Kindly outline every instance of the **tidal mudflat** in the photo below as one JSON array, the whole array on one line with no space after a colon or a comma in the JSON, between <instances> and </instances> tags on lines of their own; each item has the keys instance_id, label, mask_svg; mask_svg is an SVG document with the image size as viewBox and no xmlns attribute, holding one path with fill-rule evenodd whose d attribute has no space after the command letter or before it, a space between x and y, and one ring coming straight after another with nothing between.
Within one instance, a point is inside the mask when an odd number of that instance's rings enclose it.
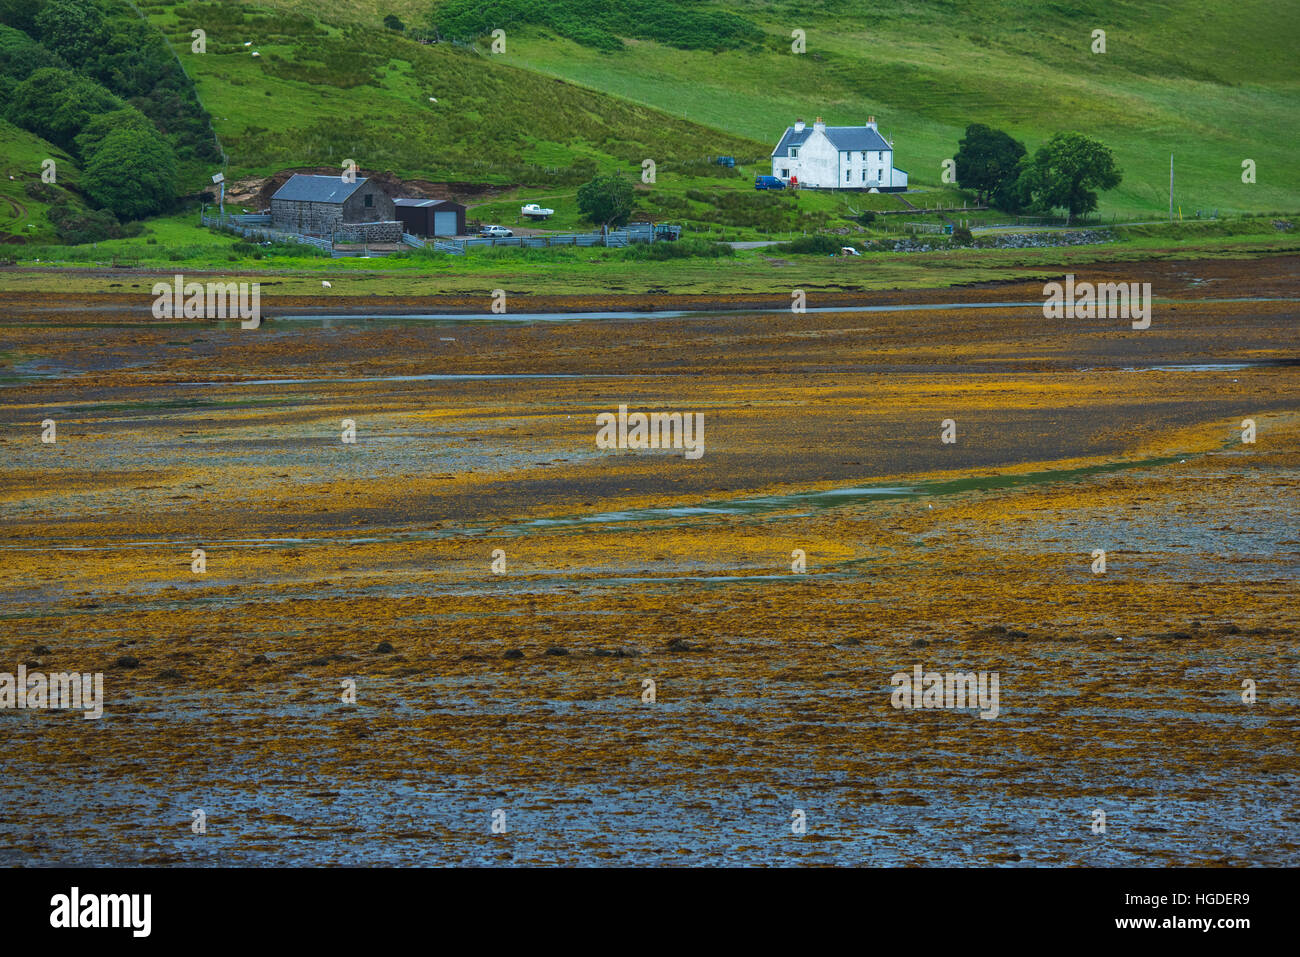
<instances>
[{"instance_id":1,"label":"tidal mudflat","mask_svg":"<svg viewBox=\"0 0 1300 957\"><path fill-rule=\"evenodd\" d=\"M1146 263L1159 295L1149 330L1110 320L1044 320L1040 284L843 296L834 306L897 306L793 313L766 302L577 300L530 303L536 322L445 318L482 305L441 301L268 300L264 326L150 320L147 275L108 298L0 297L0 671L103 672L103 718L66 711L0 709L0 860L2 864L1300 864L1300 355L1296 353L1300 259ZM704 454L596 447L597 416L618 409L702 413ZM999 674L999 711L893 708L891 676L914 669Z\"/></svg>"}]
</instances>

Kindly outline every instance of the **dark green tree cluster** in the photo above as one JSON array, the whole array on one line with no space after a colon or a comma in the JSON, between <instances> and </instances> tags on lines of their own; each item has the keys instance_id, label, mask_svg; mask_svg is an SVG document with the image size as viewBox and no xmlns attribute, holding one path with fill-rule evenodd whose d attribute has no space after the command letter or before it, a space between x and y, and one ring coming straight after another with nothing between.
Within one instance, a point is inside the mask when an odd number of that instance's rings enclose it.
<instances>
[{"instance_id":1,"label":"dark green tree cluster","mask_svg":"<svg viewBox=\"0 0 1300 957\"><path fill-rule=\"evenodd\" d=\"M976 190L980 204L992 199L994 205L1003 206L1007 197L1007 191L1019 175L1019 162L1026 154L1025 146L1005 132L980 124L971 124L967 128L955 158L955 172L958 183L964 188Z\"/></svg>"},{"instance_id":2,"label":"dark green tree cluster","mask_svg":"<svg viewBox=\"0 0 1300 957\"><path fill-rule=\"evenodd\" d=\"M1097 209L1099 190L1112 189L1120 184L1122 175L1109 148L1095 139L1076 132L1057 132L1031 156L1024 145L1006 133L981 124L968 125L955 158L955 171L958 182L963 188L976 190L980 201L1010 212L1030 211L1045 212L1063 208L1070 218Z\"/></svg>"},{"instance_id":3,"label":"dark green tree cluster","mask_svg":"<svg viewBox=\"0 0 1300 957\"><path fill-rule=\"evenodd\" d=\"M65 239L101 238L113 234L112 221L138 219L168 209L176 200L178 162L216 162L220 157L208 114L200 107L194 88L160 34L137 16L123 0L0 0L0 102L6 119L73 154L83 171L79 186L87 201L104 215L89 216L67 210L51 217L55 224L77 222L77 227L59 231Z\"/></svg>"},{"instance_id":4,"label":"dark green tree cluster","mask_svg":"<svg viewBox=\"0 0 1300 957\"><path fill-rule=\"evenodd\" d=\"M623 49L623 37L652 40L678 48L720 51L760 43L764 35L755 24L733 13L715 9L701 9L701 5L680 0L444 0L433 9L432 28L440 38L468 43L497 29L521 25L541 26L577 43L608 52Z\"/></svg>"}]
</instances>

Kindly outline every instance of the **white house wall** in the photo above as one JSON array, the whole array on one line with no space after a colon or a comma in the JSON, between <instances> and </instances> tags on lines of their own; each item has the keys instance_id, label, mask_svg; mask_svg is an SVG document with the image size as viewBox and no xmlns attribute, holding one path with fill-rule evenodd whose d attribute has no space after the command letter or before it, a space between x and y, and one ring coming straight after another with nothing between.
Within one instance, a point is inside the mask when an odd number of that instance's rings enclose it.
<instances>
[{"instance_id":1,"label":"white house wall","mask_svg":"<svg viewBox=\"0 0 1300 957\"><path fill-rule=\"evenodd\" d=\"M892 150L840 151L822 131L814 131L798 149L798 157L773 156L771 174L787 182L792 178L797 178L798 185L816 188L835 188L868 189L875 187L889 187L906 186L906 173L892 167Z\"/></svg>"}]
</instances>

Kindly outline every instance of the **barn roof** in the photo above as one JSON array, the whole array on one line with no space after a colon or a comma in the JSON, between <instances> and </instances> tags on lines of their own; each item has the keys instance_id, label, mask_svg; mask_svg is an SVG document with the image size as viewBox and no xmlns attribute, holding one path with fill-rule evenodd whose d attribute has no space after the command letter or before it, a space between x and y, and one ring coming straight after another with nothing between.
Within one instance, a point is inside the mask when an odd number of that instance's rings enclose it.
<instances>
[{"instance_id":1,"label":"barn roof","mask_svg":"<svg viewBox=\"0 0 1300 957\"><path fill-rule=\"evenodd\" d=\"M877 130L864 126L827 126L824 131L831 143L840 151L888 151L893 149ZM774 156L788 156L789 147L800 146L814 131L814 127L810 125L797 132L789 126L773 153Z\"/></svg>"},{"instance_id":2,"label":"barn roof","mask_svg":"<svg viewBox=\"0 0 1300 957\"><path fill-rule=\"evenodd\" d=\"M396 206L425 208L441 206L455 207L461 209L466 208L450 200L414 198L398 198L393 201Z\"/></svg>"},{"instance_id":3,"label":"barn roof","mask_svg":"<svg viewBox=\"0 0 1300 957\"><path fill-rule=\"evenodd\" d=\"M341 176L329 175L293 174L272 197L272 200L305 201L333 204L341 204L369 179L360 177L351 183L343 182Z\"/></svg>"}]
</instances>

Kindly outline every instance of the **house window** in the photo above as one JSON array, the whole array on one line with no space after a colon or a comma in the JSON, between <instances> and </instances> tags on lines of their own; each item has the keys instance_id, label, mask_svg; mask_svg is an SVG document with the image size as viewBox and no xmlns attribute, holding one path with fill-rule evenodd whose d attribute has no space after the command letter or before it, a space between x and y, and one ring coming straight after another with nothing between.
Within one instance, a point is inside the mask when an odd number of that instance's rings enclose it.
<instances>
[{"instance_id":1,"label":"house window","mask_svg":"<svg viewBox=\"0 0 1300 957\"><path fill-rule=\"evenodd\" d=\"M846 183L851 181L851 170L845 170L846 179Z\"/></svg>"},{"instance_id":2,"label":"house window","mask_svg":"<svg viewBox=\"0 0 1300 957\"><path fill-rule=\"evenodd\" d=\"M861 161L866 162L868 158L868 151L861 151Z\"/></svg>"},{"instance_id":3,"label":"house window","mask_svg":"<svg viewBox=\"0 0 1300 957\"><path fill-rule=\"evenodd\" d=\"M780 174L781 178L785 179L789 179L789 169L782 169Z\"/></svg>"},{"instance_id":4,"label":"house window","mask_svg":"<svg viewBox=\"0 0 1300 957\"><path fill-rule=\"evenodd\" d=\"M799 147L791 147L789 151L790 158L798 158L799 152Z\"/></svg>"},{"instance_id":5,"label":"house window","mask_svg":"<svg viewBox=\"0 0 1300 957\"><path fill-rule=\"evenodd\" d=\"M861 178L864 183L867 181L867 170L864 168L861 172Z\"/></svg>"},{"instance_id":6,"label":"house window","mask_svg":"<svg viewBox=\"0 0 1300 957\"><path fill-rule=\"evenodd\" d=\"M364 203L365 207L369 208L373 207L373 194L366 194L364 198Z\"/></svg>"}]
</instances>

